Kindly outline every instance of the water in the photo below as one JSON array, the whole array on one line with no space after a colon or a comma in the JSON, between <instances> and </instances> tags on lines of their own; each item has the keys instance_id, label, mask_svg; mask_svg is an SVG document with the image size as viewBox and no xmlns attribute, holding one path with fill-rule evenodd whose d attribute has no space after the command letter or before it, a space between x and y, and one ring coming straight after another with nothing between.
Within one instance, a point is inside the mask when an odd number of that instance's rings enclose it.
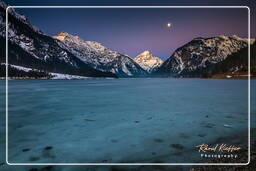
<instances>
[{"instance_id":1,"label":"water","mask_svg":"<svg viewBox=\"0 0 256 171\"><path fill-rule=\"evenodd\" d=\"M9 81L9 163L23 163L66 162L73 163L104 162L108 163L117 162L165 162L169 163L178 162L197 162L202 160L195 146L204 143L212 143L221 137L225 138L247 129L248 115L248 109L247 80L188 79L176 79L162 78L144 79L109 79L87 80L25 80ZM238 137L244 144L247 140L247 135L246 131ZM233 139L227 138L222 143L233 144ZM252 106L256 106L254 100ZM0 140L1 145L5 142ZM253 79L252 84L256 84ZM3 96L4 92L0 91ZM3 83L1 89L3 90Z\"/></svg>"}]
</instances>

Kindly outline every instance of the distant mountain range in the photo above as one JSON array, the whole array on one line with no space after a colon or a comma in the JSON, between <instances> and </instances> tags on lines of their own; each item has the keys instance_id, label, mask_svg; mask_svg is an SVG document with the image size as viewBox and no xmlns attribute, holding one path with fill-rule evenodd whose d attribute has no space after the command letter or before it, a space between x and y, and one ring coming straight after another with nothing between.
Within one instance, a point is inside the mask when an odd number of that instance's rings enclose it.
<instances>
[{"instance_id":1,"label":"distant mountain range","mask_svg":"<svg viewBox=\"0 0 256 171\"><path fill-rule=\"evenodd\" d=\"M163 61L155 56L148 50L143 52L133 59L133 58L111 50L100 43L92 41L87 41L77 36L72 35L66 32L62 32L52 37L45 34L29 22L26 17L10 9L9 12L9 51L8 51L9 73L9 77L19 77L52 78L57 75L61 74L74 76L82 76L75 78L94 77L187 77L211 77L217 74L223 74L227 73L232 74L248 71L247 39L243 39L237 36L220 36L209 38L196 38L176 50L167 60ZM5 10L7 5L0 1L0 44L5 46ZM5 77L5 48L0 48L0 77ZM252 54L251 52L252 73L255 73L255 41L254 38L251 42Z\"/></svg>"}]
</instances>

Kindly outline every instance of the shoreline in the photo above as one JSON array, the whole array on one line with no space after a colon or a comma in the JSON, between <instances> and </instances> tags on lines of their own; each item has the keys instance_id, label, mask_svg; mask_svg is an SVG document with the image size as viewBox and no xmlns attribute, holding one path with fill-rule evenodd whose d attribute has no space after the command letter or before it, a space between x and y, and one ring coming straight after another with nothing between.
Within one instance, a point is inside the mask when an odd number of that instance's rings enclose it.
<instances>
[{"instance_id":1,"label":"shoreline","mask_svg":"<svg viewBox=\"0 0 256 171\"><path fill-rule=\"evenodd\" d=\"M210 79L215 80L219 79L226 80L248 80L248 76L243 76L245 77L234 77L230 78L224 77L131 77L130 79L142 78L149 79L162 78L179 79ZM86 78L72 78L68 79L62 78L55 79L43 78L9 78L8 81L17 80L88 80L105 79L121 79L123 78L106 77L90 77ZM256 78L256 76L251 76L250 80L255 80ZM6 78L0 77L0 80L6 80ZM127 79L126 76L125 78Z\"/></svg>"},{"instance_id":2,"label":"shoreline","mask_svg":"<svg viewBox=\"0 0 256 171\"><path fill-rule=\"evenodd\" d=\"M90 80L105 79L117 79L119 78L109 77L86 77L88 78L84 78L78 79L79 78L64 79L58 78L60 79L56 79L42 78L36 78L38 79L32 78L9 78L8 81L12 81L27 80ZM2 80L6 81L6 78L0 78L0 80Z\"/></svg>"}]
</instances>

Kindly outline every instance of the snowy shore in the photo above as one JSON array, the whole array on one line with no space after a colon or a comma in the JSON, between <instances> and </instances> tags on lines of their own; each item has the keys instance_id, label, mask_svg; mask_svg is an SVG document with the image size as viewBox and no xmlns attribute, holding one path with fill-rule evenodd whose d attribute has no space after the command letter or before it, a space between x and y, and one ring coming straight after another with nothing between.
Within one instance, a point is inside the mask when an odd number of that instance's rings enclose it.
<instances>
[{"instance_id":1,"label":"snowy shore","mask_svg":"<svg viewBox=\"0 0 256 171\"><path fill-rule=\"evenodd\" d=\"M36 78L34 77L8 77L8 80L80 80L93 79L97 79L97 77L88 77L76 75L74 75L59 73L50 72L46 74L49 76L45 77ZM10 64L9 67L14 68L20 71L28 72L32 71L37 72L43 72L37 69L30 68L14 65ZM0 80L4 80L7 78L5 77L0 77ZM104 78L107 79L112 79L114 78L106 77Z\"/></svg>"}]
</instances>

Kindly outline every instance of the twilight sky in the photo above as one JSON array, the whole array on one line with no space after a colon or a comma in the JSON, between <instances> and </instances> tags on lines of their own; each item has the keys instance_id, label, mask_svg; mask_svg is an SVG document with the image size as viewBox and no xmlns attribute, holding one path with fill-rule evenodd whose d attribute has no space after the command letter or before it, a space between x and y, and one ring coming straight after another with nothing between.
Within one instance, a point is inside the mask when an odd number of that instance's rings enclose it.
<instances>
[{"instance_id":1,"label":"twilight sky","mask_svg":"<svg viewBox=\"0 0 256 171\"><path fill-rule=\"evenodd\" d=\"M220 35L231 35L236 34L242 37L247 37L247 32L248 12L246 8L240 9L173 9L125 9L31 9L16 9L21 13L26 15L30 21L48 35L54 35L62 31L79 36L86 40L90 40L99 42L111 49L130 56L134 57L145 50L149 50L155 55L163 59L167 58L179 47L196 37L210 37ZM169 22L172 23L172 27L169 28L165 25ZM25 4L10 4L13 5L27 5ZM27 4L30 5L42 5L40 4ZM62 4L54 4L57 5L64 5Z\"/></svg>"}]
</instances>

